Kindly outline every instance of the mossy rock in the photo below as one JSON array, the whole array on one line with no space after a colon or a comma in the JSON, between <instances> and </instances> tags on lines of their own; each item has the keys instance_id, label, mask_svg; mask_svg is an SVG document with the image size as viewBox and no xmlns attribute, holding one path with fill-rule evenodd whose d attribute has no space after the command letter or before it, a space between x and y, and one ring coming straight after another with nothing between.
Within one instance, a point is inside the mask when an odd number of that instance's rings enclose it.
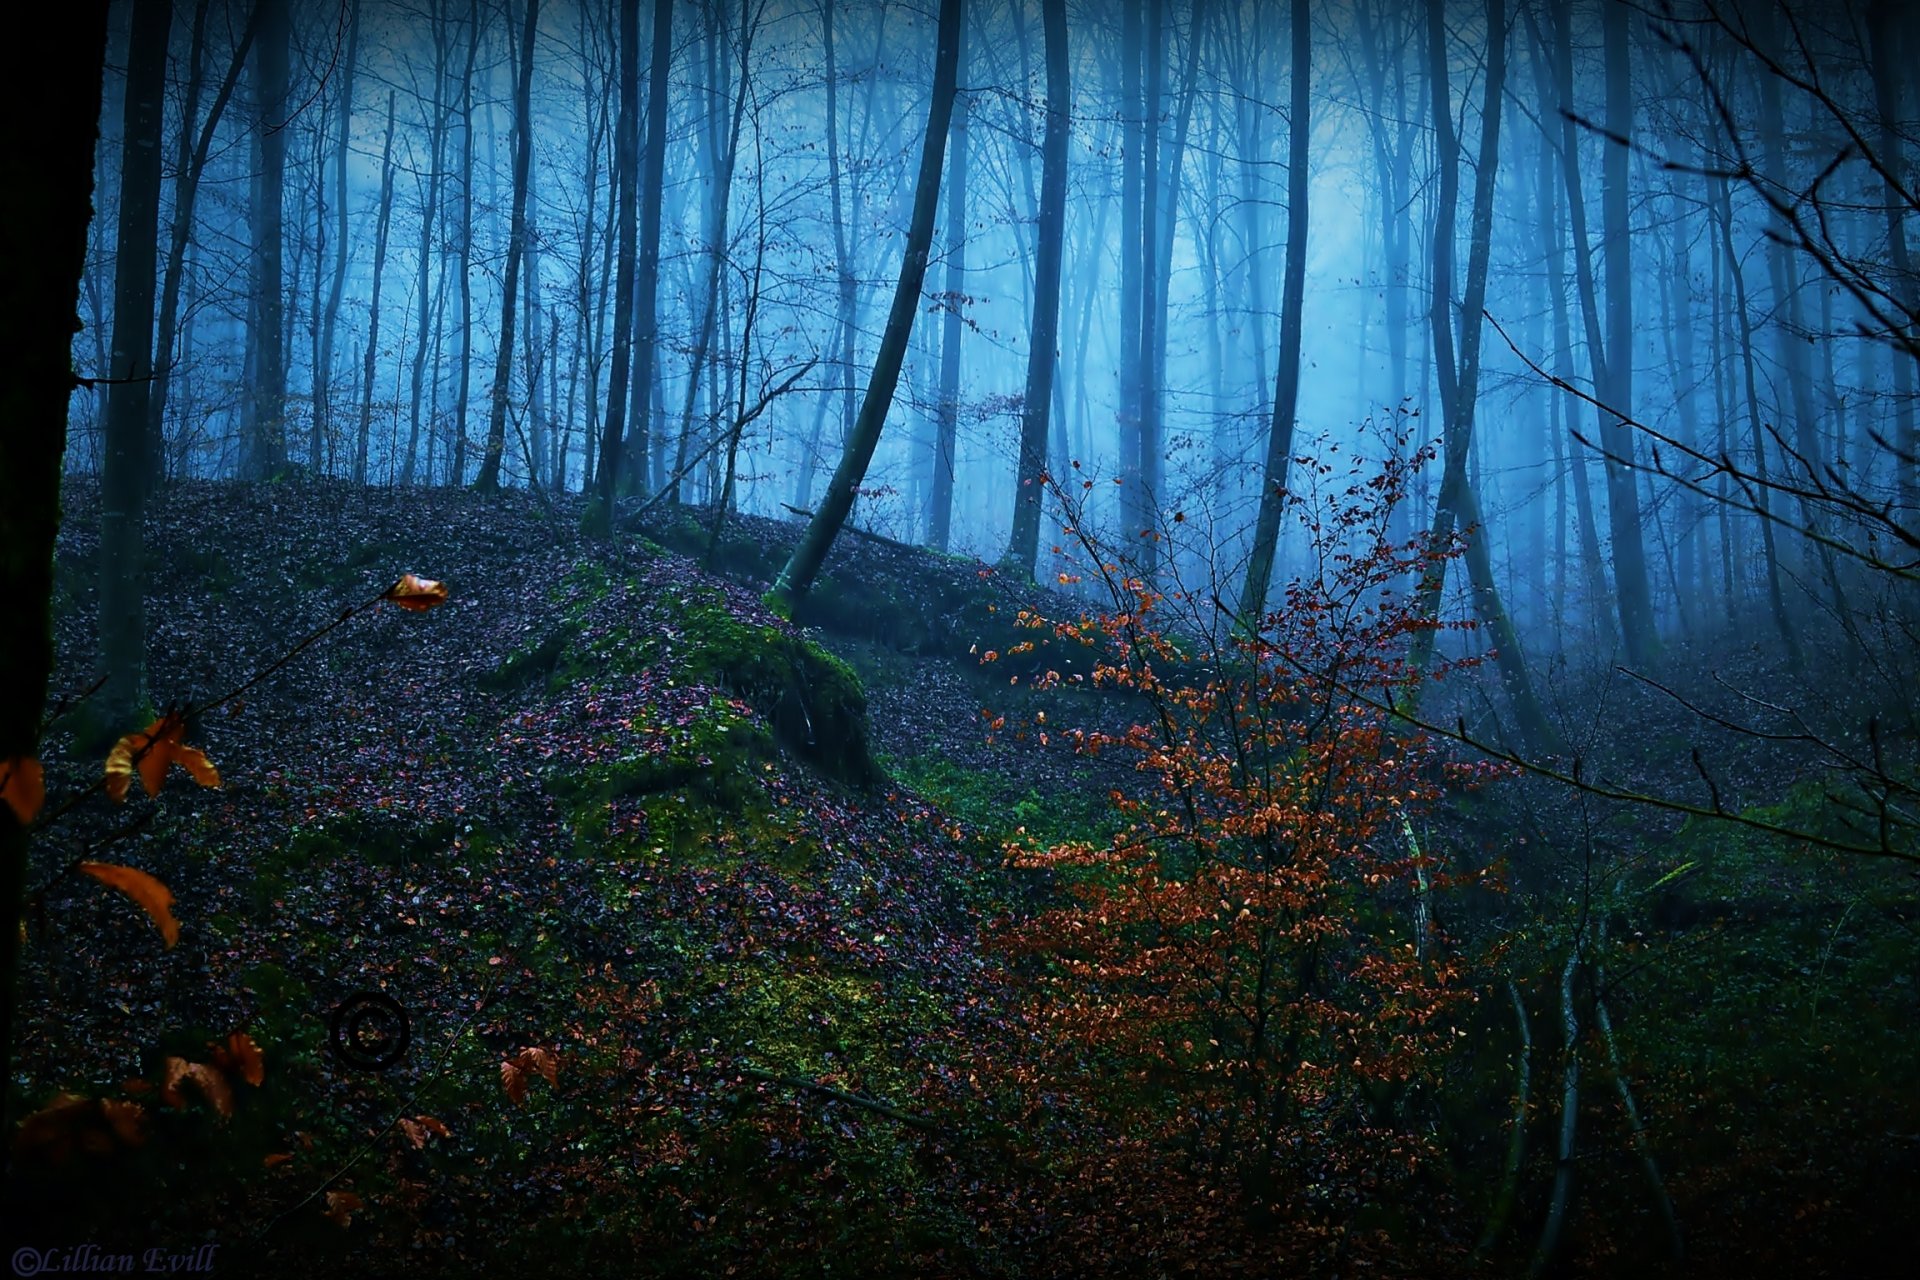
<instances>
[{"instance_id":1,"label":"mossy rock","mask_svg":"<svg viewBox=\"0 0 1920 1280\"><path fill-rule=\"evenodd\" d=\"M783 745L830 776L855 785L866 785L881 776L870 755L865 692L853 670L844 662L796 632L777 624L759 624L741 620L718 598L692 605L684 619L690 648L685 660L689 675L726 687L766 718Z\"/></svg>"}]
</instances>

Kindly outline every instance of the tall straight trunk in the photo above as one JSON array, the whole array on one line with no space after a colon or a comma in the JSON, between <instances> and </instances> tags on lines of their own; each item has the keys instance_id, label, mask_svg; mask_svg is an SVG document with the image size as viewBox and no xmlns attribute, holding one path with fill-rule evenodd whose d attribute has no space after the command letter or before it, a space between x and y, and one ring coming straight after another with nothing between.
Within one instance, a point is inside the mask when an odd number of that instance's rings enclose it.
<instances>
[{"instance_id":1,"label":"tall straight trunk","mask_svg":"<svg viewBox=\"0 0 1920 1280\"><path fill-rule=\"evenodd\" d=\"M944 307L940 379L936 412L936 438L931 484L928 544L943 553L949 546L956 459L959 383L963 318L960 310L965 283L968 122L969 107L966 101L955 101L950 128L948 168L945 180L946 198ZM963 26L958 57L962 69L966 62L966 34Z\"/></svg>"},{"instance_id":2,"label":"tall straight trunk","mask_svg":"<svg viewBox=\"0 0 1920 1280\"><path fill-rule=\"evenodd\" d=\"M1166 381L1171 273L1185 158L1196 98L1201 46L1209 13L1207 0L1195 0L1190 13L1186 63L1182 74L1173 137L1162 162L1155 236L1149 270L1150 291L1147 302L1152 324L1143 324L1143 342L1149 344L1142 357L1148 369L1148 417L1142 432L1148 453L1143 461L1149 492L1157 495L1165 485L1161 473L1164 456Z\"/></svg>"},{"instance_id":3,"label":"tall straight trunk","mask_svg":"<svg viewBox=\"0 0 1920 1280\"><path fill-rule=\"evenodd\" d=\"M456 488L465 484L468 440L467 419L470 403L473 322L472 313L472 264L474 137L473 85L480 30L479 0L470 0L468 14L468 46L462 96L463 139L461 195L460 253L457 279L460 298L460 350L456 380L452 465L448 483Z\"/></svg>"},{"instance_id":4,"label":"tall straight trunk","mask_svg":"<svg viewBox=\"0 0 1920 1280\"><path fill-rule=\"evenodd\" d=\"M145 701L145 632L142 516L149 484L147 442L150 376L153 364L155 268L161 182L162 116L168 40L172 17L172 0L136 0L132 13L124 104L111 347L102 485L99 594L97 623L105 682L100 695L111 723L130 721Z\"/></svg>"},{"instance_id":5,"label":"tall straight trunk","mask_svg":"<svg viewBox=\"0 0 1920 1280\"><path fill-rule=\"evenodd\" d=\"M410 383L409 435L401 472L401 485L411 486L414 481L421 420L421 408L428 351L427 335L431 326L433 234L437 212L447 124L446 110L443 96L448 68L447 23L442 0L428 0L434 47L432 121L429 130L429 165L423 202L416 285L419 323Z\"/></svg>"},{"instance_id":6,"label":"tall straight trunk","mask_svg":"<svg viewBox=\"0 0 1920 1280\"><path fill-rule=\"evenodd\" d=\"M855 414L853 356L857 285L845 215L838 115L838 72L834 23L834 0L823 0L821 14L825 85L825 114L830 212L835 245L837 314L835 330L842 409L841 435L843 442ZM823 394L817 403L813 426L796 474L793 504L804 509L810 501L814 477L818 468L822 431L830 397Z\"/></svg>"},{"instance_id":7,"label":"tall straight trunk","mask_svg":"<svg viewBox=\"0 0 1920 1280\"><path fill-rule=\"evenodd\" d=\"M1868 16L1879 160L1888 179L1884 184L1883 207L1896 304L1909 318L1920 314L1920 289L1906 232L1906 222L1914 211L1891 176L1905 172L1900 118L1903 83L1896 0L1870 0ZM1893 414L1897 498L1903 523L1911 527L1920 514L1920 430L1916 429L1914 327L1910 321L1900 326L1892 353ZM1905 49L1908 71L1920 47Z\"/></svg>"},{"instance_id":8,"label":"tall straight trunk","mask_svg":"<svg viewBox=\"0 0 1920 1280\"><path fill-rule=\"evenodd\" d=\"M175 180L174 208L161 291L155 341L156 363L150 395L147 450L149 482L154 484L166 478L164 419L174 366L180 297L200 178L206 165L214 132L240 80L259 23L260 5L255 5L233 53L228 69L203 122L196 121L201 85L206 0L201 0L196 10Z\"/></svg>"},{"instance_id":9,"label":"tall straight trunk","mask_svg":"<svg viewBox=\"0 0 1920 1280\"><path fill-rule=\"evenodd\" d=\"M638 113L639 109L638 0L620 0L619 105L614 166L616 193L613 215L618 246L614 299L614 325L607 410L600 449L600 471L596 482L602 517L610 521L621 470L625 435L635 294L636 212L638 173ZM672 0L655 0L656 8Z\"/></svg>"},{"instance_id":10,"label":"tall straight trunk","mask_svg":"<svg viewBox=\"0 0 1920 1280\"><path fill-rule=\"evenodd\" d=\"M1554 439L1565 443L1573 493L1577 542L1587 600L1587 613L1595 640L1604 649L1612 649L1616 634L1608 605L1611 597L1599 541L1592 489L1587 472L1587 446L1575 436L1574 422L1577 409L1569 393L1556 389L1552 408L1558 420ZM1553 377L1569 386L1574 375L1571 324L1567 303L1567 235L1554 192L1553 154L1564 141L1564 131L1549 132L1543 121L1539 139L1537 186L1543 244L1547 262L1549 291L1552 297ZM1541 32L1531 7L1523 11L1531 37L1530 51L1537 100L1552 102L1556 92L1551 48Z\"/></svg>"},{"instance_id":11,"label":"tall straight trunk","mask_svg":"<svg viewBox=\"0 0 1920 1280\"><path fill-rule=\"evenodd\" d=\"M963 0L941 0L933 83L910 224L897 287L861 409L828 489L775 583L772 594L774 605L788 617L794 616L810 588L850 510L879 440L893 399L921 295L938 204L943 152L955 96Z\"/></svg>"},{"instance_id":12,"label":"tall straight trunk","mask_svg":"<svg viewBox=\"0 0 1920 1280\"><path fill-rule=\"evenodd\" d=\"M512 211L503 281L502 310L488 434L475 487L484 493L499 489L510 386L516 315L515 305L526 240L526 214L531 151L530 89L540 0L528 0L515 83L515 149L513 165Z\"/></svg>"},{"instance_id":13,"label":"tall straight trunk","mask_svg":"<svg viewBox=\"0 0 1920 1280\"><path fill-rule=\"evenodd\" d=\"M1608 518L1614 565L1614 589L1625 647L1630 661L1647 663L1656 650L1636 481L1631 469L1633 435L1620 416L1631 412L1632 333L1630 236L1627 220L1627 147L1609 141L1603 177L1603 232L1608 312L1603 333L1578 160L1571 48L1571 10L1568 0L1556 0L1554 44L1556 87L1563 111L1561 139L1562 167L1572 231L1572 251L1596 397L1606 407L1596 411L1608 500ZM1631 100L1627 85L1626 12L1620 5L1605 6L1603 26L1607 55L1607 129L1624 140L1631 127Z\"/></svg>"},{"instance_id":14,"label":"tall straight trunk","mask_svg":"<svg viewBox=\"0 0 1920 1280\"><path fill-rule=\"evenodd\" d=\"M659 367L658 289L669 83L671 65L673 0L654 0L647 131L643 168L647 197L642 207L635 302L633 368L631 377L632 443L627 466L644 488L652 487L647 471L653 449L653 407Z\"/></svg>"},{"instance_id":15,"label":"tall straight trunk","mask_svg":"<svg viewBox=\"0 0 1920 1280\"><path fill-rule=\"evenodd\" d=\"M1164 453L1161 417L1161 393L1152 356L1159 344L1162 315L1156 304L1161 182L1159 155L1160 114L1164 92L1164 64L1165 0L1144 0L1146 11L1145 36L1140 52L1144 82L1140 115L1142 126L1140 215L1138 284L1141 291L1138 307L1140 321L1138 349L1125 349L1121 359L1137 368L1139 421L1136 465L1139 481L1134 497L1138 515L1131 525L1142 534L1134 553L1143 573L1154 574L1158 563L1158 539L1146 535L1156 518Z\"/></svg>"},{"instance_id":16,"label":"tall straight trunk","mask_svg":"<svg viewBox=\"0 0 1920 1280\"><path fill-rule=\"evenodd\" d=\"M1058 339L1068 156L1069 65L1065 0L1042 0L1047 88L1047 99L1033 301L1019 459L1008 559L1030 578L1035 575L1045 467L1047 463L1049 404L1057 389Z\"/></svg>"},{"instance_id":17,"label":"tall straight trunk","mask_svg":"<svg viewBox=\"0 0 1920 1280\"><path fill-rule=\"evenodd\" d=\"M1465 558L1475 608L1495 650L1496 663L1525 745L1536 750L1554 746L1554 733L1535 695L1519 638L1499 594L1491 564L1489 537L1467 469L1476 417L1484 307L1490 258L1502 95L1506 68L1506 0L1487 0L1487 58L1465 290L1460 308L1458 344L1454 339L1453 262L1461 147L1453 125L1443 0L1428 0L1428 47L1431 114L1436 126L1436 162L1439 184L1432 252L1433 295L1430 316L1443 422L1443 473L1416 603L1416 617L1438 618L1447 564L1445 552L1457 529L1467 531ZM1433 652L1435 632L1425 628L1415 636L1411 664L1424 669Z\"/></svg>"},{"instance_id":18,"label":"tall straight trunk","mask_svg":"<svg viewBox=\"0 0 1920 1280\"><path fill-rule=\"evenodd\" d=\"M251 430L243 443L243 474L246 479L264 479L278 473L286 463L285 415L286 373L284 358L285 290L283 276L284 199L290 27L288 0L261 0L254 78L254 112L257 159L251 215L251 319L248 341L253 361L248 395L252 406Z\"/></svg>"},{"instance_id":19,"label":"tall straight trunk","mask_svg":"<svg viewBox=\"0 0 1920 1280\"><path fill-rule=\"evenodd\" d=\"M315 434L331 448L332 410L332 379L338 315L343 298L349 265L350 207L349 158L351 149L354 75L360 27L360 0L349 0L347 44L340 68L338 136L334 154L334 210L336 224L333 262L314 360L313 378Z\"/></svg>"},{"instance_id":20,"label":"tall straight trunk","mask_svg":"<svg viewBox=\"0 0 1920 1280\"><path fill-rule=\"evenodd\" d=\"M1309 0L1291 0L1291 90L1289 136L1288 244L1282 300L1278 362L1260 502L1239 613L1246 627L1258 630L1262 622L1275 560L1279 529L1287 498L1288 471L1293 451L1300 368L1306 255L1309 226L1309 163L1311 50Z\"/></svg>"},{"instance_id":21,"label":"tall straight trunk","mask_svg":"<svg viewBox=\"0 0 1920 1280\"><path fill-rule=\"evenodd\" d=\"M72 338L79 327L77 299L87 251L108 17L105 0L75 0L38 13L31 40L36 60L35 104L42 116L11 141L11 157L32 180L7 183L0 195L0 249L8 266L0 275L0 348L7 353L8 373L0 387L0 520L0 589L9 606L0 612L0 665L8 674L0 684L0 762L33 759L38 750L53 659L53 554L60 521L60 486L73 379ZM14 1012L22 931L11 923L21 918L28 862L28 832L9 806L0 804L0 913L10 926L0 930L0 1073L13 1079ZM0 1125L12 1131L4 1100L0 1098Z\"/></svg>"},{"instance_id":22,"label":"tall straight trunk","mask_svg":"<svg viewBox=\"0 0 1920 1280\"><path fill-rule=\"evenodd\" d=\"M1752 323L1742 263L1733 239L1731 197L1725 181L1715 181L1709 191L1710 209L1719 233L1720 248L1734 297L1733 306L1737 322L1745 403L1753 452L1751 499L1758 515L1769 604L1791 666L1800 668L1802 660L1794 628L1784 600L1772 509L1772 497L1765 428L1761 420ZM1723 486L1721 498L1723 506L1729 497Z\"/></svg>"},{"instance_id":23,"label":"tall straight trunk","mask_svg":"<svg viewBox=\"0 0 1920 1280\"><path fill-rule=\"evenodd\" d=\"M1768 268L1777 324L1775 330L1775 355L1786 375L1797 459L1782 468L1787 482L1797 485L1823 484L1830 469L1820 438L1819 420L1808 362L1807 328L1799 268L1785 220L1776 212L1767 239ZM1769 73L1759 76L1759 121L1763 159L1769 178L1788 190L1796 189L1786 161L1785 128L1779 78ZM1798 503L1800 527L1810 537L1805 549L1819 564L1832 610L1844 627L1851 620L1832 548L1821 540L1828 535L1821 505L1803 496ZM1769 56L1779 57L1771 3L1755 6L1755 38Z\"/></svg>"},{"instance_id":24,"label":"tall straight trunk","mask_svg":"<svg viewBox=\"0 0 1920 1280\"><path fill-rule=\"evenodd\" d=\"M1142 258L1144 111L1141 71L1143 38L1141 0L1122 0L1121 70L1121 133L1122 159L1119 306L1119 416L1121 543L1130 547L1138 544L1150 521L1140 466L1143 401L1143 372L1139 367L1143 291Z\"/></svg>"},{"instance_id":25,"label":"tall straight trunk","mask_svg":"<svg viewBox=\"0 0 1920 1280\"><path fill-rule=\"evenodd\" d=\"M749 0L743 0L743 23L740 35L739 79L724 140L717 116L709 129L708 150L714 178L708 217L706 255L708 268L704 290L704 304L691 358L681 413L673 474L665 482L672 502L680 501L681 481L691 466L694 411L700 393L722 307L731 192L748 96L749 58L754 28L744 11ZM717 29L710 34L716 94L726 101L717 48L723 32Z\"/></svg>"},{"instance_id":26,"label":"tall straight trunk","mask_svg":"<svg viewBox=\"0 0 1920 1280\"><path fill-rule=\"evenodd\" d=\"M376 226L374 263L369 311L368 335L363 357L360 411L358 420L353 475L356 484L366 485L369 472L369 448L373 390L378 348L383 278L388 246L393 198L393 143L395 128L395 92L390 90L382 157L380 193Z\"/></svg>"}]
</instances>

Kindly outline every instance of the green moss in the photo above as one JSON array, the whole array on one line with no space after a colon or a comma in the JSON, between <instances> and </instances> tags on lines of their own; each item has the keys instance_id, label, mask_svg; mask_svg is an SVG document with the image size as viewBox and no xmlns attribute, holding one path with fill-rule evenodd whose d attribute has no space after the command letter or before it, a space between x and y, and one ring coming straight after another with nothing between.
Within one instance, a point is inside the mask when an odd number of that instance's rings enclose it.
<instances>
[{"instance_id":1,"label":"green moss","mask_svg":"<svg viewBox=\"0 0 1920 1280\"><path fill-rule=\"evenodd\" d=\"M811 641L779 626L747 623L731 612L717 594L688 606L684 618L687 649L683 657L689 676L715 682L735 693L768 719L780 741L796 754L841 781L864 785L878 777L869 752L865 692L850 666Z\"/></svg>"}]
</instances>

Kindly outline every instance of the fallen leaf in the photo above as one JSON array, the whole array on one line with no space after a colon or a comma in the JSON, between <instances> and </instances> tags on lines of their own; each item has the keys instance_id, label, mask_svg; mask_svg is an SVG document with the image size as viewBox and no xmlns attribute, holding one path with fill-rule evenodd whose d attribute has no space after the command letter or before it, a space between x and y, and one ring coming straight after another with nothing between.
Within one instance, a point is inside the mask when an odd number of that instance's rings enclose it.
<instances>
[{"instance_id":1,"label":"fallen leaf","mask_svg":"<svg viewBox=\"0 0 1920 1280\"><path fill-rule=\"evenodd\" d=\"M405 574L384 593L382 598L404 609L421 612L430 610L446 602L449 592L443 582L423 579L410 572Z\"/></svg>"},{"instance_id":2,"label":"fallen leaf","mask_svg":"<svg viewBox=\"0 0 1920 1280\"><path fill-rule=\"evenodd\" d=\"M263 1159L263 1167L270 1169L277 1167L292 1160L293 1156L288 1152L268 1153Z\"/></svg>"},{"instance_id":3,"label":"fallen leaf","mask_svg":"<svg viewBox=\"0 0 1920 1280\"><path fill-rule=\"evenodd\" d=\"M149 914L161 931L166 946L170 948L177 943L180 929L170 910L174 897L166 885L148 873L126 866L82 860L77 869L101 882L128 895Z\"/></svg>"},{"instance_id":4,"label":"fallen leaf","mask_svg":"<svg viewBox=\"0 0 1920 1280\"><path fill-rule=\"evenodd\" d=\"M326 1198L327 1209L323 1212L325 1216L343 1229L349 1225L354 1212L363 1208L363 1203L357 1195L349 1191L328 1191Z\"/></svg>"},{"instance_id":5,"label":"fallen leaf","mask_svg":"<svg viewBox=\"0 0 1920 1280\"><path fill-rule=\"evenodd\" d=\"M29 757L16 756L0 763L0 797L12 811L17 822L23 826L32 822L44 803L44 774L39 760Z\"/></svg>"},{"instance_id":6,"label":"fallen leaf","mask_svg":"<svg viewBox=\"0 0 1920 1280\"><path fill-rule=\"evenodd\" d=\"M244 1031L231 1033L224 1045L210 1045L213 1064L229 1074L236 1073L248 1084L257 1087L262 1084L264 1077L264 1057L258 1045Z\"/></svg>"},{"instance_id":7,"label":"fallen leaf","mask_svg":"<svg viewBox=\"0 0 1920 1280\"><path fill-rule=\"evenodd\" d=\"M165 1058L165 1074L161 1090L161 1099L170 1106L184 1109L185 1099L179 1088L182 1083L190 1081L205 1099L223 1117L231 1117L234 1107L231 1089L224 1075L207 1064L191 1062L175 1056Z\"/></svg>"}]
</instances>

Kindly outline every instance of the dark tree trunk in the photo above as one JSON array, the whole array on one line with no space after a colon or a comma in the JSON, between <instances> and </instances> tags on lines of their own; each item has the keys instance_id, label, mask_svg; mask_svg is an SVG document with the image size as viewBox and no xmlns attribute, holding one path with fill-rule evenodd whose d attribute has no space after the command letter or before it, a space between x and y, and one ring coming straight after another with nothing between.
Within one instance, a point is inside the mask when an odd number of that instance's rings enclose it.
<instances>
[{"instance_id":1,"label":"dark tree trunk","mask_svg":"<svg viewBox=\"0 0 1920 1280\"><path fill-rule=\"evenodd\" d=\"M638 254L633 343L631 448L626 468L636 481L635 488L650 488L657 477L648 476L650 460L655 454L653 439L655 395L659 365L658 290L669 94L674 0L654 0L647 131L642 174L648 196L642 208Z\"/></svg>"},{"instance_id":2,"label":"dark tree trunk","mask_svg":"<svg viewBox=\"0 0 1920 1280\"><path fill-rule=\"evenodd\" d=\"M408 441L402 464L400 483L410 486L414 481L420 432L423 391L429 346L427 339L431 325L432 293L433 228L437 212L447 124L446 108L443 96L448 69L448 30L442 0L428 0L434 47L432 121L429 131L429 165L424 196L416 284L419 321L410 384Z\"/></svg>"},{"instance_id":3,"label":"dark tree trunk","mask_svg":"<svg viewBox=\"0 0 1920 1280\"><path fill-rule=\"evenodd\" d=\"M1289 465L1293 452L1299 379L1308 224L1311 54L1309 0L1291 0L1291 90L1289 142L1288 244L1282 300L1279 354L1260 502L1239 613L1246 627L1260 627L1275 561L1279 529L1286 502Z\"/></svg>"},{"instance_id":4,"label":"dark tree trunk","mask_svg":"<svg viewBox=\"0 0 1920 1280\"><path fill-rule=\"evenodd\" d=\"M374 379L377 361L382 289L392 211L394 169L392 151L395 128L396 94L390 89L383 149L367 342L363 352L361 398L355 449L353 474L355 483L364 485L368 482L370 437Z\"/></svg>"},{"instance_id":5,"label":"dark tree trunk","mask_svg":"<svg viewBox=\"0 0 1920 1280\"><path fill-rule=\"evenodd\" d=\"M950 125L946 185L945 272L940 378L935 419L936 429L927 542L936 550L947 551L950 540L958 426L960 363L963 328L962 304L965 285L967 183L968 179L968 103L956 100ZM960 35L959 64L965 67L967 41L964 25Z\"/></svg>"},{"instance_id":6,"label":"dark tree trunk","mask_svg":"<svg viewBox=\"0 0 1920 1280\"><path fill-rule=\"evenodd\" d=\"M156 250L161 182L162 110L172 6L170 0L137 0L133 7L124 106L111 348L103 472L97 623L105 681L100 697L110 723L129 721L145 701L145 633L142 516L149 484L148 413L153 354Z\"/></svg>"},{"instance_id":7,"label":"dark tree trunk","mask_svg":"<svg viewBox=\"0 0 1920 1280\"><path fill-rule=\"evenodd\" d=\"M1018 472L1008 559L1030 577L1035 574L1048 444L1048 414L1057 386L1058 339L1068 156L1068 113L1071 102L1065 0L1042 0L1047 86L1047 99L1033 303Z\"/></svg>"},{"instance_id":8,"label":"dark tree trunk","mask_svg":"<svg viewBox=\"0 0 1920 1280\"><path fill-rule=\"evenodd\" d=\"M848 514L878 442L890 407L919 305L938 202L943 154L955 93L963 0L941 0L934 78L908 236L895 295L864 399L840 462L820 504L775 583L772 594L775 606L791 618L805 597Z\"/></svg>"},{"instance_id":9,"label":"dark tree trunk","mask_svg":"<svg viewBox=\"0 0 1920 1280\"><path fill-rule=\"evenodd\" d=\"M12 139L12 158L31 179L0 186L0 349L7 351L8 375L0 384L0 529L0 590L8 604L0 618L0 763L36 757L54 654L52 631L53 553L60 520L61 467L66 447L68 406L75 384L71 359L80 281L86 258L109 6L102 0L77 0L48 8L16 35L36 73L37 119ZM0 805L0 908L9 926L0 930L0 1070L10 1082L20 933L11 923L20 919L27 867L28 832L6 805Z\"/></svg>"},{"instance_id":10,"label":"dark tree trunk","mask_svg":"<svg viewBox=\"0 0 1920 1280\"><path fill-rule=\"evenodd\" d=\"M527 189L531 159L531 131L530 92L540 0L528 0L520 50L520 64L515 77L515 145L511 218L503 280L502 312L487 439L475 487L484 493L499 489L505 436L515 332L516 300L526 236Z\"/></svg>"},{"instance_id":11,"label":"dark tree trunk","mask_svg":"<svg viewBox=\"0 0 1920 1280\"><path fill-rule=\"evenodd\" d=\"M254 185L251 224L252 246L252 322L248 337L253 372L248 390L252 406L251 430L244 442L243 473L246 479L263 479L281 472L286 462L285 294L283 272L284 200L290 23L287 0L260 0L259 28L254 75L254 122L258 163Z\"/></svg>"},{"instance_id":12,"label":"dark tree trunk","mask_svg":"<svg viewBox=\"0 0 1920 1280\"><path fill-rule=\"evenodd\" d=\"M614 318L607 414L603 429L597 487L601 518L609 522L620 476L625 439L628 380L632 371L631 351L635 298L636 208L639 93L638 20L639 0L619 0L619 110L616 130L614 226L618 244L614 290ZM635 441L640 457L645 458L644 438ZM672 0L655 0L656 10Z\"/></svg>"}]
</instances>

